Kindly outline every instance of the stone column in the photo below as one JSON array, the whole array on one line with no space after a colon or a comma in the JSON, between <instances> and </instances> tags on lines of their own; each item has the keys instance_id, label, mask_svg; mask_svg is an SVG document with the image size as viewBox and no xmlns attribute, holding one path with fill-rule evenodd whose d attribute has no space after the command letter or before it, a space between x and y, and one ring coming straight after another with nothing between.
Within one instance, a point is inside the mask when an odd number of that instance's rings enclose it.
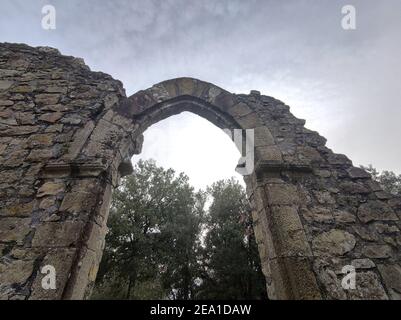
<instances>
[{"instance_id":1,"label":"stone column","mask_svg":"<svg viewBox=\"0 0 401 320\"><path fill-rule=\"evenodd\" d=\"M263 271L266 278L269 299L322 299L312 267L312 252L305 233L299 214L301 202L296 186L285 181L281 177L281 171L285 168L270 168L266 166L257 168L256 172L248 181L248 188L252 190L250 196L254 211L254 228L260 254ZM250 179L253 186L249 187Z\"/></svg>"}]
</instances>

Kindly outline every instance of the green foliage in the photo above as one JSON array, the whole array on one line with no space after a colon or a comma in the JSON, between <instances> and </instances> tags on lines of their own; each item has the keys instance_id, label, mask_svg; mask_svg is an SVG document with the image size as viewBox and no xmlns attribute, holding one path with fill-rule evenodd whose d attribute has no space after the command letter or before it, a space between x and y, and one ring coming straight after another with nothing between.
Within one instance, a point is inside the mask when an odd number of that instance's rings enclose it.
<instances>
[{"instance_id":1,"label":"green foliage","mask_svg":"<svg viewBox=\"0 0 401 320\"><path fill-rule=\"evenodd\" d=\"M109 231L106 237L106 245L103 258L99 270L95 293L98 298L101 294L98 289L103 286L108 288L119 287L118 298L142 298L135 294L134 288L146 281L152 287L162 287L164 291L156 294L157 298L173 296L182 299L188 299L192 289L193 277L193 261L197 258L191 253L196 252L197 240L204 207L204 194L195 192L188 182L188 177L183 174L176 176L172 169L165 170L156 166L155 161L139 161L135 168L133 175L126 178L119 189L114 194L108 225ZM157 277L157 283L150 282ZM179 288L178 292L174 291Z\"/></svg>"},{"instance_id":2,"label":"green foliage","mask_svg":"<svg viewBox=\"0 0 401 320\"><path fill-rule=\"evenodd\" d=\"M250 208L243 188L235 179L219 181L207 188L206 192L197 192L190 186L188 177L182 173L177 175L172 169L166 170L157 166L154 161L139 161L132 176L125 178L114 194L108 223L109 231L106 237L106 244L92 299L267 299L265 284L254 235ZM365 168L386 192L401 196L401 176L389 171L379 172L370 165Z\"/></svg>"},{"instance_id":3,"label":"green foliage","mask_svg":"<svg viewBox=\"0 0 401 320\"><path fill-rule=\"evenodd\" d=\"M260 269L260 262L254 237L250 212L244 191L241 185L233 179L215 183L204 192L195 192L189 183L187 175L182 174L176 175L172 169L166 170L157 166L154 161L139 161L132 176L125 178L114 194L108 223L109 231L106 237L106 245L100 266L92 299L258 299L266 297L265 282ZM205 210L207 199L210 204L209 210Z\"/></svg>"},{"instance_id":4,"label":"green foliage","mask_svg":"<svg viewBox=\"0 0 401 320\"><path fill-rule=\"evenodd\" d=\"M380 172L377 170L371 165L370 165L366 167L362 166L361 167L371 174L373 179L377 181L380 184L384 191L388 192L394 195L398 195L401 196L401 174L397 175L397 174L391 171L387 171L387 170Z\"/></svg>"},{"instance_id":5,"label":"green foliage","mask_svg":"<svg viewBox=\"0 0 401 320\"><path fill-rule=\"evenodd\" d=\"M233 179L220 181L208 188L208 193L211 197L212 201L206 221L206 234L203 252L201 284L197 293L197 299L259 299L266 298L266 292L264 276L262 275L259 257L253 231L252 220L245 193L241 185Z\"/></svg>"}]
</instances>

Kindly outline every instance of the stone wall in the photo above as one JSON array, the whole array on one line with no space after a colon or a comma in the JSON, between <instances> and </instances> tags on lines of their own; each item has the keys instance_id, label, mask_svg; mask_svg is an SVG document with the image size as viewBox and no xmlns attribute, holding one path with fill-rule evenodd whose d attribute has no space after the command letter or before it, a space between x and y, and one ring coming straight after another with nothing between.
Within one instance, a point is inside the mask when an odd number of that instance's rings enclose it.
<instances>
[{"instance_id":1,"label":"stone wall","mask_svg":"<svg viewBox=\"0 0 401 320\"><path fill-rule=\"evenodd\" d=\"M131 172L130 157L140 151L144 131L152 124L183 111L195 112L221 128L255 129L255 172L244 177L253 211L255 231L269 296L273 299L401 299L400 232L401 200L383 192L367 173L353 165L347 157L334 153L326 147L324 138L304 127L305 121L295 118L284 103L254 91L249 95L235 95L206 82L188 78L168 80L127 98L121 83L102 73L90 71L81 60L60 55L57 50L48 48L32 48L26 45L0 44L0 245L0 299L80 299L88 297L96 275L102 252L112 189L118 185L120 177ZM53 265L57 273L57 286L55 290L42 288L42 268L46 265ZM346 290L341 287L342 268L347 265L356 267L356 289Z\"/></svg>"},{"instance_id":2,"label":"stone wall","mask_svg":"<svg viewBox=\"0 0 401 320\"><path fill-rule=\"evenodd\" d=\"M82 246L84 235L88 230L93 208L98 208L103 190L107 184L103 182L107 177L98 178L104 168L101 157L88 157L80 162L77 158L90 134L104 113L125 96L122 84L103 73L93 72L79 59L60 55L57 50L48 48L32 48L25 45L1 44L0 49L0 248L1 257L0 268L0 299L48 298L57 299L62 297L70 270L77 262L78 249ZM57 269L57 290L42 291L40 268L48 263Z\"/></svg>"},{"instance_id":3,"label":"stone wall","mask_svg":"<svg viewBox=\"0 0 401 320\"><path fill-rule=\"evenodd\" d=\"M248 192L254 208L255 231L257 236L265 274L267 278L269 295L277 298L360 299L401 299L401 278L400 257L401 236L400 232L401 200L386 193L380 187L365 171L353 166L351 161L344 155L334 153L324 145L326 140L316 133L304 128L304 122L291 115L287 106L267 97L261 96L255 98L253 105L266 126L271 130L276 146L279 150L277 158L271 158L274 152L269 152L268 162L258 167L256 174L248 179ZM356 268L356 290L344 290L340 284L345 275L341 269L348 264Z\"/></svg>"}]
</instances>

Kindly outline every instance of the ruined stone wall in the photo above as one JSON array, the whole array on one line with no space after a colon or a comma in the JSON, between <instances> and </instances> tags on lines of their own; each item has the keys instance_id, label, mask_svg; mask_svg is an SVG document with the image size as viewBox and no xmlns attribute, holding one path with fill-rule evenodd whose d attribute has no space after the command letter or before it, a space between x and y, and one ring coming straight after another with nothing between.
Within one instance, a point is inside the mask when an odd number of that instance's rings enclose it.
<instances>
[{"instance_id":1,"label":"ruined stone wall","mask_svg":"<svg viewBox=\"0 0 401 320\"><path fill-rule=\"evenodd\" d=\"M78 255L82 245L83 238L89 231L94 208L100 205L106 177L98 177L103 171L102 157L77 157L95 126L106 111L125 96L122 84L103 73L93 72L79 59L60 55L57 50L48 48L32 48L25 45L1 44L0 49L0 251L0 299L42 299L47 298L58 299L63 296L71 268L78 263ZM57 290L42 291L40 268L48 264L53 265L57 272ZM92 270L93 278L97 272Z\"/></svg>"},{"instance_id":2,"label":"ruined stone wall","mask_svg":"<svg viewBox=\"0 0 401 320\"><path fill-rule=\"evenodd\" d=\"M283 297L295 299L304 298L343 299L401 299L401 235L400 231L401 199L386 193L365 171L353 166L351 161L344 155L334 153L325 146L326 140L317 133L304 128L304 121L296 118L289 112L289 107L273 98L257 95L246 99L252 100L252 105L266 126L272 131L271 143L264 151L264 162L257 169L256 175L248 177L248 193L255 209L254 215L256 232L270 296ZM344 290L340 283L345 275L341 269L348 264L356 268L356 290ZM276 270L286 270L277 272L285 276L278 282Z\"/></svg>"},{"instance_id":3,"label":"ruined stone wall","mask_svg":"<svg viewBox=\"0 0 401 320\"><path fill-rule=\"evenodd\" d=\"M130 157L141 150L142 133L152 124L183 111L195 112L221 128L255 129L255 171L244 177L253 211L254 227L269 296L274 299L401 299L401 241L400 232L401 200L385 193L363 170L354 167L347 157L334 153L326 147L324 138L304 127L305 121L295 118L284 103L254 91L249 95L235 95L209 83L189 78L168 80L126 98L121 83L102 73L92 72L78 59L61 55L54 49L29 47L25 45L0 44L0 299L80 299L88 297L101 258L112 189L117 186L120 177L131 172ZM40 283L44 276L40 271L45 264L54 266L57 273L57 289L45 290ZM357 270L356 289L346 290L341 287L342 267L352 265Z\"/></svg>"}]
</instances>

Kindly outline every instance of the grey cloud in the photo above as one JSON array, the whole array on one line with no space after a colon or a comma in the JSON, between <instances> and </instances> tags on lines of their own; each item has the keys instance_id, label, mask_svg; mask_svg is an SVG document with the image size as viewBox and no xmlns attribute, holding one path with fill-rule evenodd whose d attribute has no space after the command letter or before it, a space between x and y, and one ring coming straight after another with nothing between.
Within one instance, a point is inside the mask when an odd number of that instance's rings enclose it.
<instances>
[{"instance_id":1,"label":"grey cloud","mask_svg":"<svg viewBox=\"0 0 401 320\"><path fill-rule=\"evenodd\" d=\"M191 76L209 81L234 92L247 92L254 88L288 103L296 115L307 120L307 126L319 131L328 138L328 143L335 151L347 153L358 164L372 163L378 167L401 171L399 141L401 137L401 129L399 125L401 93L400 83L401 67L399 60L401 53L401 0L373 1L291 0L209 1L168 0L164 1L94 1L50 1L57 9L57 30L51 32L40 29L40 7L48 1L31 1L1 0L3 16L0 22L0 41L23 42L33 45L49 45L59 48L63 53L83 57L92 69L105 71L124 82L128 95L165 79L180 76ZM357 11L357 31L344 31L341 27L341 7L346 4L354 4Z\"/></svg>"}]
</instances>

